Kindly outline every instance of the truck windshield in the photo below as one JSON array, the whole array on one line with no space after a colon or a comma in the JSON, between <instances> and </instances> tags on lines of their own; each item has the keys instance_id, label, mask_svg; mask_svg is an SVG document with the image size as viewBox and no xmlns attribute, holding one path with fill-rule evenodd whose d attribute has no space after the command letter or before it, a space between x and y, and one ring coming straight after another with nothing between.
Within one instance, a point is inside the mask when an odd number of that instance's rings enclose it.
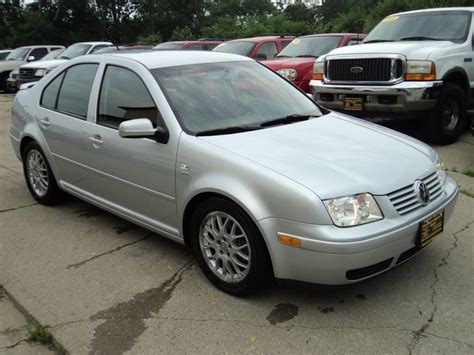
<instances>
[{"instance_id":1,"label":"truck windshield","mask_svg":"<svg viewBox=\"0 0 474 355\"><path fill-rule=\"evenodd\" d=\"M70 46L59 56L59 59L71 59L80 56L85 55L88 51L90 49L91 45L87 44L74 44Z\"/></svg>"},{"instance_id":2,"label":"truck windshield","mask_svg":"<svg viewBox=\"0 0 474 355\"><path fill-rule=\"evenodd\" d=\"M338 47L341 37L339 36L318 36L316 37L303 37L294 39L286 48L281 51L277 58L300 57L318 57L329 52L334 49Z\"/></svg>"},{"instance_id":3,"label":"truck windshield","mask_svg":"<svg viewBox=\"0 0 474 355\"><path fill-rule=\"evenodd\" d=\"M295 122L312 117L318 117L322 114L317 105L303 93L275 73L254 61L236 62L237 61L187 65L152 69L151 72L165 94L183 128L192 134L218 130L235 132L269 127L263 123L273 124L275 120L289 122Z\"/></svg>"},{"instance_id":4,"label":"truck windshield","mask_svg":"<svg viewBox=\"0 0 474 355\"><path fill-rule=\"evenodd\" d=\"M5 60L16 61L21 61L26 59L26 55L27 55L30 49L31 48L18 48L14 50L5 58Z\"/></svg>"},{"instance_id":5,"label":"truck windshield","mask_svg":"<svg viewBox=\"0 0 474 355\"><path fill-rule=\"evenodd\" d=\"M392 15L387 17L378 24L368 35L364 43L403 41L416 40L427 40L450 41L458 43L465 42L469 31L471 20L471 12L465 11L437 11L433 12L419 12L410 14Z\"/></svg>"},{"instance_id":6,"label":"truck windshield","mask_svg":"<svg viewBox=\"0 0 474 355\"><path fill-rule=\"evenodd\" d=\"M221 44L213 49L213 51L226 53L235 54L246 56L250 56L251 53L256 44L255 42L239 41L229 41L231 42L226 42Z\"/></svg>"}]
</instances>

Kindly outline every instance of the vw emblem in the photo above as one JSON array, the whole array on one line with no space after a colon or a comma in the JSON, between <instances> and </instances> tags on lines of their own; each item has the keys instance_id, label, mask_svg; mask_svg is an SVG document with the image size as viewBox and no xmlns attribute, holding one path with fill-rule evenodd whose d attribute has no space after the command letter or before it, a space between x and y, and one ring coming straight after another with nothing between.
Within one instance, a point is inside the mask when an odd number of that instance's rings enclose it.
<instances>
[{"instance_id":1,"label":"vw emblem","mask_svg":"<svg viewBox=\"0 0 474 355\"><path fill-rule=\"evenodd\" d=\"M425 205L429 203L430 199L430 194L428 188L425 183L419 180L418 179L415 183L415 191L420 202L424 204Z\"/></svg>"},{"instance_id":2,"label":"vw emblem","mask_svg":"<svg viewBox=\"0 0 474 355\"><path fill-rule=\"evenodd\" d=\"M351 67L350 69L351 73L357 74L362 73L364 69L363 68L359 66L354 66L356 67Z\"/></svg>"}]
</instances>

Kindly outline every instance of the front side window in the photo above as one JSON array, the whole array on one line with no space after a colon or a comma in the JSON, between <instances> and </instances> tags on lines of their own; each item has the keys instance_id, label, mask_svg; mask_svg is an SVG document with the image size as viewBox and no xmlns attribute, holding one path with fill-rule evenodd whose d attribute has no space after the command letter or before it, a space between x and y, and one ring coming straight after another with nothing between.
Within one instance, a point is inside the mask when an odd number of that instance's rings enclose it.
<instances>
[{"instance_id":1,"label":"front side window","mask_svg":"<svg viewBox=\"0 0 474 355\"><path fill-rule=\"evenodd\" d=\"M257 55L256 53L257 58L259 55L264 55L266 59L273 59L278 52L276 45L274 42L267 42L263 44L262 44L258 50Z\"/></svg>"},{"instance_id":2,"label":"front side window","mask_svg":"<svg viewBox=\"0 0 474 355\"><path fill-rule=\"evenodd\" d=\"M37 48L31 51L30 56L32 56L36 59L33 60L39 60L44 57L44 56L48 54L48 50L45 48Z\"/></svg>"},{"instance_id":3,"label":"front side window","mask_svg":"<svg viewBox=\"0 0 474 355\"><path fill-rule=\"evenodd\" d=\"M121 122L132 119L143 118L148 118L156 128L159 117L159 113L145 85L138 75L127 69L120 67L109 65L106 69L104 76L100 93L97 123L108 127L117 129Z\"/></svg>"},{"instance_id":4,"label":"front side window","mask_svg":"<svg viewBox=\"0 0 474 355\"><path fill-rule=\"evenodd\" d=\"M196 134L210 130L239 127L258 126L266 122L292 115L301 115L320 116L321 112L316 104L291 84L284 80L277 74L254 61L230 62L188 65L153 69L151 71L167 97L183 128L190 134Z\"/></svg>"},{"instance_id":5,"label":"front side window","mask_svg":"<svg viewBox=\"0 0 474 355\"><path fill-rule=\"evenodd\" d=\"M98 64L80 64L67 69L63 82L60 89L57 104L57 110L67 114L71 114L83 119L86 119L90 95L94 79L98 68Z\"/></svg>"}]
</instances>

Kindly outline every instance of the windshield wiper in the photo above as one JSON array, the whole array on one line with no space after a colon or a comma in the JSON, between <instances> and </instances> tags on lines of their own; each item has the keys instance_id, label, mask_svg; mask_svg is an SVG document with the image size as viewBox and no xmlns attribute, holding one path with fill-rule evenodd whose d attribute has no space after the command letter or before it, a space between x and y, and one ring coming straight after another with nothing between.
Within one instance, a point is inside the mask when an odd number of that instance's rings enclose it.
<instances>
[{"instance_id":1,"label":"windshield wiper","mask_svg":"<svg viewBox=\"0 0 474 355\"><path fill-rule=\"evenodd\" d=\"M275 57L276 59L281 58L290 58L290 56L286 55L278 55Z\"/></svg>"},{"instance_id":2,"label":"windshield wiper","mask_svg":"<svg viewBox=\"0 0 474 355\"><path fill-rule=\"evenodd\" d=\"M71 59L69 57L61 55L58 59Z\"/></svg>"},{"instance_id":3,"label":"windshield wiper","mask_svg":"<svg viewBox=\"0 0 474 355\"><path fill-rule=\"evenodd\" d=\"M268 127L283 124L288 124L296 122L305 121L311 118L316 116L312 115L301 115L293 114L295 115L290 115L265 122L261 123L260 126L261 128Z\"/></svg>"},{"instance_id":4,"label":"windshield wiper","mask_svg":"<svg viewBox=\"0 0 474 355\"><path fill-rule=\"evenodd\" d=\"M303 54L305 55L301 55L295 56L299 58L303 57L307 57L318 58L317 56L309 54Z\"/></svg>"},{"instance_id":5,"label":"windshield wiper","mask_svg":"<svg viewBox=\"0 0 474 355\"><path fill-rule=\"evenodd\" d=\"M257 130L263 128L259 126L235 126L233 127L219 128L217 129L207 130L196 133L196 136L204 136L221 135L237 133L252 131Z\"/></svg>"},{"instance_id":6,"label":"windshield wiper","mask_svg":"<svg viewBox=\"0 0 474 355\"><path fill-rule=\"evenodd\" d=\"M393 42L393 40L385 39L377 39L373 40L365 41L363 43L365 44L370 43L374 43L389 42Z\"/></svg>"},{"instance_id":7,"label":"windshield wiper","mask_svg":"<svg viewBox=\"0 0 474 355\"><path fill-rule=\"evenodd\" d=\"M411 37L405 37L400 39L399 41L408 41L415 40L413 41L419 40L423 41L425 40L442 41L443 41L443 39L427 37L423 36L413 36Z\"/></svg>"}]
</instances>

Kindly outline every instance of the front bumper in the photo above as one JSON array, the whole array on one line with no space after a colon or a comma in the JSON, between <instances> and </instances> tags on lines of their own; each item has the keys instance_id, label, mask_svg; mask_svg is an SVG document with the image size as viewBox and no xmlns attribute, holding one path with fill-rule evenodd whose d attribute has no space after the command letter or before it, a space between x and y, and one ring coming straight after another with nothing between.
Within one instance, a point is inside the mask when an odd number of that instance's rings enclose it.
<instances>
[{"instance_id":1,"label":"front bumper","mask_svg":"<svg viewBox=\"0 0 474 355\"><path fill-rule=\"evenodd\" d=\"M432 110L435 105L442 85L442 81L419 82L402 82L398 84L387 86L364 86L327 84L322 81L316 80L312 80L310 83L312 93L317 102L326 108L342 112L344 111L344 100L346 96L351 96L362 97L364 101L364 106L363 111L346 111L356 115L359 114L363 116L373 114L374 117L391 117L392 114L406 114Z\"/></svg>"},{"instance_id":2,"label":"front bumper","mask_svg":"<svg viewBox=\"0 0 474 355\"><path fill-rule=\"evenodd\" d=\"M353 283L370 277L390 269L407 260L421 250L417 243L420 223L428 217L444 209L445 223L451 215L458 195L458 187L452 179L448 178L442 197L415 212L356 227L348 228L339 228L333 225L314 225L273 218L266 219L259 221L259 225L265 237L272 261L275 277L279 279L292 280L329 285ZM277 236L279 232L296 236L302 240L301 249L280 243Z\"/></svg>"}]
</instances>

